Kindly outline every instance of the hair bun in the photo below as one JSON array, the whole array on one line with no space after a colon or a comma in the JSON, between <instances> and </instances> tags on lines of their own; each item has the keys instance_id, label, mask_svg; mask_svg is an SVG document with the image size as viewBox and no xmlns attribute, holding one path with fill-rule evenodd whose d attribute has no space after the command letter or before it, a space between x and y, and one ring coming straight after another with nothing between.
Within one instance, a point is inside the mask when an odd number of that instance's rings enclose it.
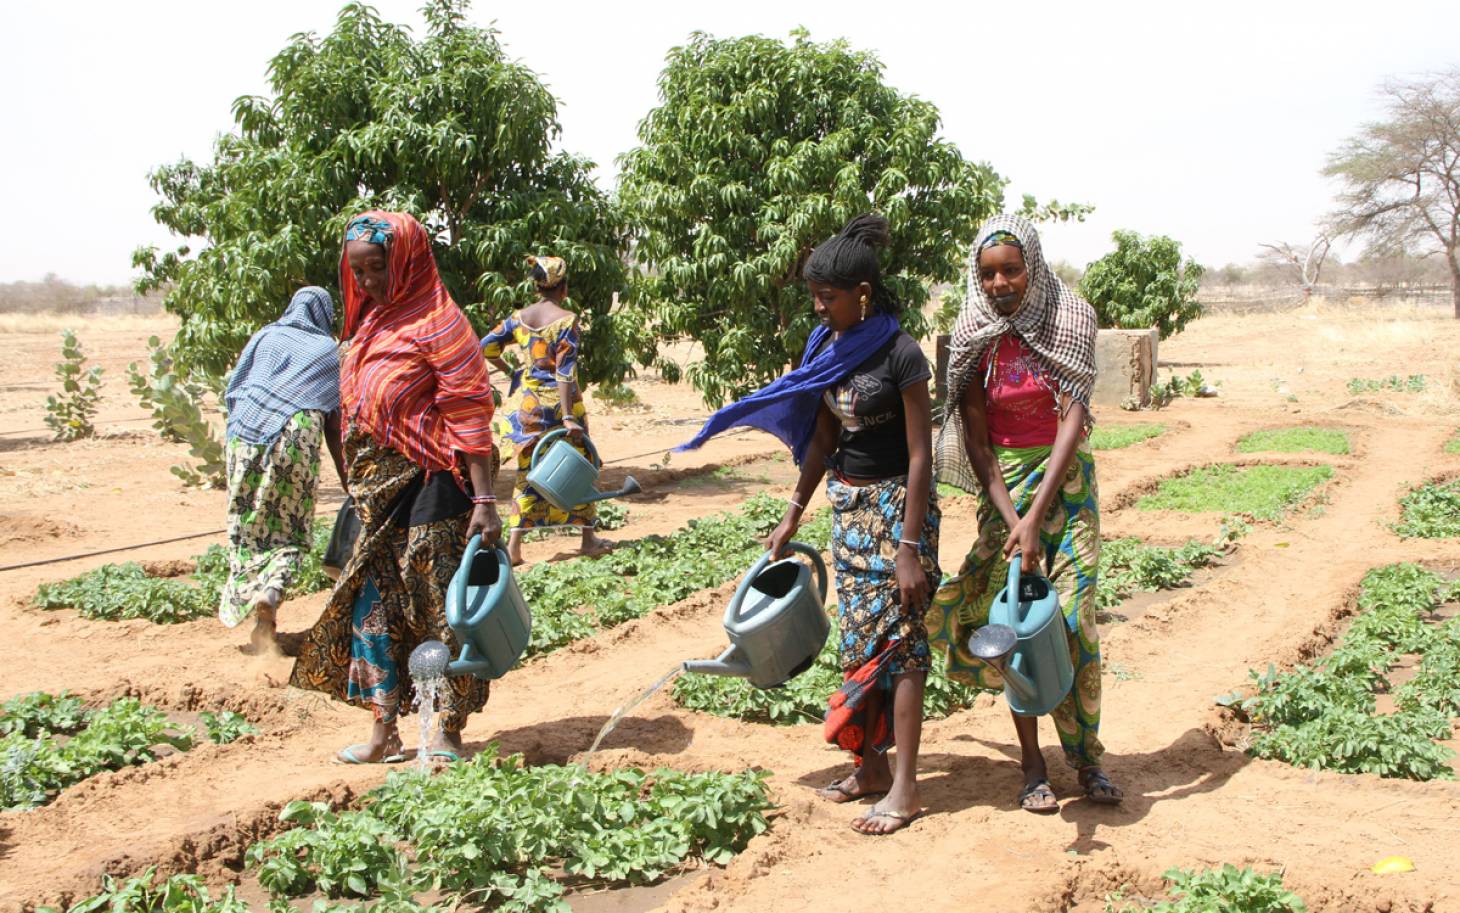
<instances>
[{"instance_id":1,"label":"hair bun","mask_svg":"<svg viewBox=\"0 0 1460 913\"><path fill-rule=\"evenodd\" d=\"M891 241L889 221L883 216L872 212L855 217L849 221L840 233L841 237L875 248L886 247Z\"/></svg>"}]
</instances>

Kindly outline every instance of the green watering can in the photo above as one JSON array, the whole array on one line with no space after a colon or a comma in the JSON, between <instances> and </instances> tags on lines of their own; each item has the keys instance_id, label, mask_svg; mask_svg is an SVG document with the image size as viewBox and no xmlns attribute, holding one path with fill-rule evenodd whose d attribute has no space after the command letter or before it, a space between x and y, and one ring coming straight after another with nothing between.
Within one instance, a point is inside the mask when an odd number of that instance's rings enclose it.
<instances>
[{"instance_id":1,"label":"green watering can","mask_svg":"<svg viewBox=\"0 0 1460 913\"><path fill-rule=\"evenodd\" d=\"M732 644L716 660L693 660L682 663L684 672L747 678L753 686L764 689L779 687L809 668L824 646L831 626L824 607L828 584L826 568L818 551L802 542L790 542L787 547L810 558L818 575L814 590L809 566L791 557L773 562L769 551L760 558L742 580L726 610L722 624Z\"/></svg>"},{"instance_id":2,"label":"green watering can","mask_svg":"<svg viewBox=\"0 0 1460 913\"><path fill-rule=\"evenodd\" d=\"M626 477L623 489L611 492L599 492L594 486L598 479L601 461L595 448L585 433L581 439L592 459L586 459L565 438L568 431L564 428L558 428L545 434L538 440L531 458L527 479L529 485L560 510L570 511L577 506L599 500L628 495L641 491L641 487L632 476Z\"/></svg>"},{"instance_id":3,"label":"green watering can","mask_svg":"<svg viewBox=\"0 0 1460 913\"><path fill-rule=\"evenodd\" d=\"M512 575L509 556L501 547L483 551L480 534L469 539L460 565L448 587L445 600L446 620L462 647L460 657L451 661L449 647L437 640L425 641L412 651L408 664L412 677L423 680L470 674L484 680L499 679L513 667L529 643L532 621L528 606Z\"/></svg>"},{"instance_id":4,"label":"green watering can","mask_svg":"<svg viewBox=\"0 0 1460 913\"><path fill-rule=\"evenodd\" d=\"M972 655L997 669L1005 679L1005 698L1014 713L1025 716L1037 716L1049 713L1061 702L1072 687L1074 674L1063 616L1057 594L1048 580L1040 576L1020 577L1021 555L1015 554L1010 563L1007 584L991 604L989 623L971 635L967 647Z\"/></svg>"}]
</instances>

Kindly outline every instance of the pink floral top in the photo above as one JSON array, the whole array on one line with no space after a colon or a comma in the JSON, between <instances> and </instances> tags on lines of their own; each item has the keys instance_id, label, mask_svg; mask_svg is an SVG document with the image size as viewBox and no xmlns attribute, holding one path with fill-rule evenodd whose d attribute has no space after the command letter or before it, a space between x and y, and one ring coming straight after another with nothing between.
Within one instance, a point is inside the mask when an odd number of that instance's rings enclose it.
<instances>
[{"instance_id":1,"label":"pink floral top","mask_svg":"<svg viewBox=\"0 0 1460 913\"><path fill-rule=\"evenodd\" d=\"M1058 409L1052 390L1043 377L1045 370L1038 357L1017 334L1008 333L989 349L982 366L985 382L987 424L992 444L1001 447L1019 447L1050 446L1054 443L1059 423Z\"/></svg>"}]
</instances>

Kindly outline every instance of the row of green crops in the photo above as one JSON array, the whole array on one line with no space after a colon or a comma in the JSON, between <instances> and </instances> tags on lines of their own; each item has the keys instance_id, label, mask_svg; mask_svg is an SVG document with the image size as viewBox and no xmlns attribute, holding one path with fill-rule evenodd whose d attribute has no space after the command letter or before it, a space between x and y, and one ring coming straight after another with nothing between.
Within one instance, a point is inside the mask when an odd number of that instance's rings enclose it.
<instances>
[{"instance_id":1,"label":"row of green crops","mask_svg":"<svg viewBox=\"0 0 1460 913\"><path fill-rule=\"evenodd\" d=\"M1460 536L1460 478L1447 482L1430 482L1415 488L1401 499L1401 521L1393 527L1395 532L1404 537L1435 538L1447 538Z\"/></svg>"},{"instance_id":2,"label":"row of green crops","mask_svg":"<svg viewBox=\"0 0 1460 913\"><path fill-rule=\"evenodd\" d=\"M1333 468L1326 466L1304 467L1265 465L1241 467L1229 464L1216 464L1199 468L1179 476L1161 481L1156 492L1140 499L1135 506L1142 510L1169 510L1198 513L1215 512L1246 515L1259 520L1278 520L1288 510L1302 501L1312 489L1332 476Z\"/></svg>"},{"instance_id":3,"label":"row of green crops","mask_svg":"<svg viewBox=\"0 0 1460 913\"><path fill-rule=\"evenodd\" d=\"M190 580L149 576L140 564L133 562L106 565L72 578L38 586L32 604L41 609L76 609L82 617L95 620L145 619L156 623L169 624L189 621L216 613L228 572L228 556L225 547L213 545L196 558L196 568ZM329 588L333 583L323 570L322 558L332 527L332 522L315 527L313 549L304 556L287 595L298 596Z\"/></svg>"},{"instance_id":4,"label":"row of green crops","mask_svg":"<svg viewBox=\"0 0 1460 913\"><path fill-rule=\"evenodd\" d=\"M652 883L696 858L723 865L766 827L769 802L763 773L685 773L664 769L648 772L630 768L595 774L580 766L524 766L519 755L500 760L493 745L470 761L456 764L431 777L412 771L390 773L385 784L366 795L357 810L332 811L326 803L290 802L280 816L292 828L250 847L246 864L272 898L270 909L288 909L288 899L318 892L328 898L380 899L371 909L410 912L466 906L504 911L568 911L564 890L584 883ZM123 884L108 879L103 893L71 907L71 913L244 913L248 907L227 887L215 901L197 876L177 876L158 886L151 871ZM436 907L422 908L414 896L427 891L442 895ZM315 912L360 909L349 905L316 903Z\"/></svg>"},{"instance_id":5,"label":"row of green crops","mask_svg":"<svg viewBox=\"0 0 1460 913\"><path fill-rule=\"evenodd\" d=\"M1302 899L1284 887L1281 871L1267 874L1225 863L1221 868L1198 870L1172 868L1165 873L1168 898L1157 901L1131 898L1123 888L1105 897L1104 913L1305 913L1307 908Z\"/></svg>"},{"instance_id":6,"label":"row of green crops","mask_svg":"<svg viewBox=\"0 0 1460 913\"><path fill-rule=\"evenodd\" d=\"M187 752L193 745L193 729L175 726L160 709L143 705L134 698L120 698L100 710L87 710L77 697L37 693L10 700L0 707L0 809L28 809L45 804L64 788L106 770L114 770L155 760L159 745Z\"/></svg>"},{"instance_id":7,"label":"row of green crops","mask_svg":"<svg viewBox=\"0 0 1460 913\"><path fill-rule=\"evenodd\" d=\"M1097 608L1108 611L1139 591L1151 592L1179 587L1187 582L1197 569L1209 566L1224 553L1223 547L1193 541L1179 547L1148 546L1135 537L1103 542L1100 558L1096 602Z\"/></svg>"},{"instance_id":8,"label":"row of green crops","mask_svg":"<svg viewBox=\"0 0 1460 913\"><path fill-rule=\"evenodd\" d=\"M1341 429L1309 426L1297 426L1284 428L1260 430L1248 433L1238 440L1237 448L1238 452L1318 452L1339 455L1350 453L1350 442L1347 432Z\"/></svg>"},{"instance_id":9,"label":"row of green crops","mask_svg":"<svg viewBox=\"0 0 1460 913\"><path fill-rule=\"evenodd\" d=\"M1152 423L1150 424L1105 424L1097 425L1090 434L1090 445L1093 450L1103 450L1122 449L1161 435L1168 429L1164 424Z\"/></svg>"},{"instance_id":10,"label":"row of green crops","mask_svg":"<svg viewBox=\"0 0 1460 913\"><path fill-rule=\"evenodd\" d=\"M525 655L545 653L606 628L643 616L657 607L679 601L696 592L719 585L746 571L763 550L763 539L783 516L784 501L761 492L748 499L740 512L714 515L695 520L669 536L653 536L627 543L603 558L537 565L519 577L519 585L533 613L532 636ZM823 511L803 525L797 538L822 549L829 542L830 512Z\"/></svg>"},{"instance_id":11,"label":"row of green crops","mask_svg":"<svg viewBox=\"0 0 1460 913\"><path fill-rule=\"evenodd\" d=\"M1455 752L1435 742L1451 737L1451 719L1460 716L1460 617L1436 624L1430 617L1440 604L1460 596L1460 586L1416 564L1395 564L1371 571L1362 582L1358 605L1360 612L1332 654L1286 673L1252 671L1255 696L1229 695L1218 700L1248 718L1255 728L1251 754L1296 765L1352 773L1374 773L1384 777L1423 780L1453 777L1449 762ZM1416 676L1393 690L1388 676L1405 655L1421 656ZM1398 709L1389 715L1376 713L1376 693L1392 691Z\"/></svg>"},{"instance_id":12,"label":"row of green crops","mask_svg":"<svg viewBox=\"0 0 1460 913\"><path fill-rule=\"evenodd\" d=\"M831 633L811 668L777 689L759 689L743 679L689 674L677 680L673 692L676 702L688 709L744 721L785 725L821 721L826 713L828 697L841 686L844 680L837 654L838 633L834 622ZM971 705L978 692L976 688L951 681L941 672L941 663L936 663L926 682L923 710L926 718L939 718Z\"/></svg>"}]
</instances>

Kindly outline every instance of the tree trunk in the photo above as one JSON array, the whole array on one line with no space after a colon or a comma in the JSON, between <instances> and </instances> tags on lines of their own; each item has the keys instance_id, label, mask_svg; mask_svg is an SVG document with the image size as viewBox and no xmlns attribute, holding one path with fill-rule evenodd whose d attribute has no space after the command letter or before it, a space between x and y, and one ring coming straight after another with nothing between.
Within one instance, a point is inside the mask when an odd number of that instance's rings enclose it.
<instances>
[{"instance_id":1,"label":"tree trunk","mask_svg":"<svg viewBox=\"0 0 1460 913\"><path fill-rule=\"evenodd\" d=\"M1452 260L1452 302L1454 309L1454 314L1456 319L1460 319L1460 265L1455 264Z\"/></svg>"}]
</instances>

